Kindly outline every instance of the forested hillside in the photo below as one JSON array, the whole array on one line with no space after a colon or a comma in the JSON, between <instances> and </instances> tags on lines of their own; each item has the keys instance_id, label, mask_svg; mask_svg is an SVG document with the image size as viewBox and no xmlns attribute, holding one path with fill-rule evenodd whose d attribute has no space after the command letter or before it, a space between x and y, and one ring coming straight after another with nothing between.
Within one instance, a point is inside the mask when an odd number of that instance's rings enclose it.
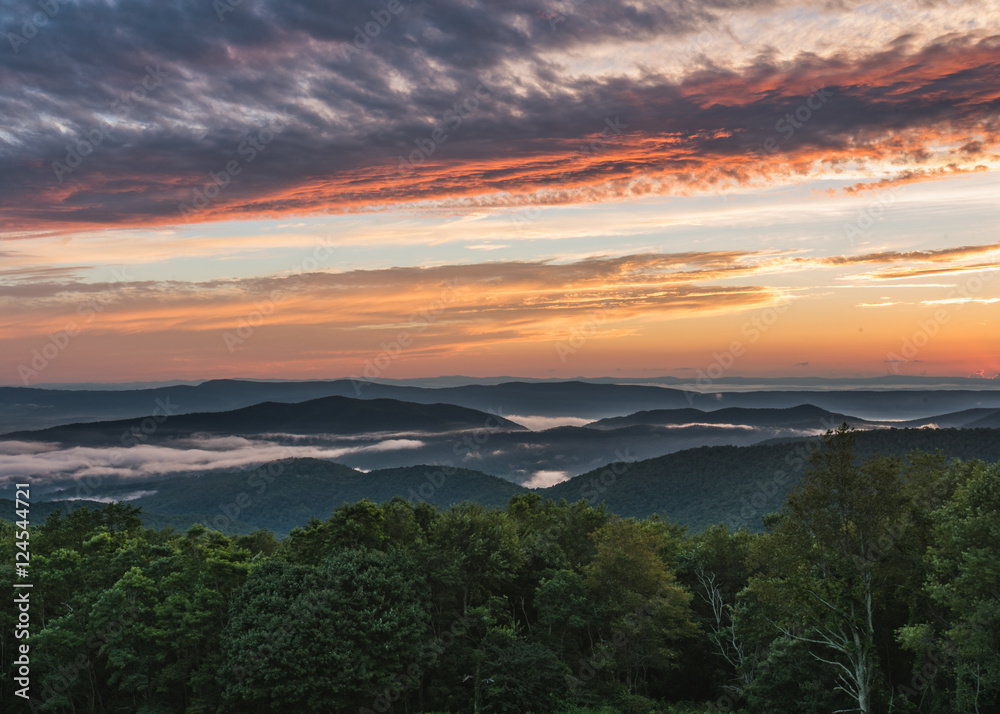
<instances>
[{"instance_id":1,"label":"forested hillside","mask_svg":"<svg viewBox=\"0 0 1000 714\"><path fill-rule=\"evenodd\" d=\"M417 466L382 470L366 473L329 461L317 459L286 459L243 470L204 473L102 488L99 495L106 499L129 499L130 504L142 507L142 518L146 526L174 525L184 528L199 523L230 535L245 534L258 529L269 529L281 538L297 526L305 525L312 517L327 517L337 506L365 499L377 502L389 501L397 496L415 501L424 501L444 507L467 501L487 506L503 506L516 494L526 492L524 488L500 478L469 469L440 466ZM58 500L79 496L78 488L50 494L51 502L38 502L45 514L55 506L71 511L79 506L79 502ZM13 501L6 501L10 506L4 513L13 513Z\"/></svg>"},{"instance_id":2,"label":"forested hillside","mask_svg":"<svg viewBox=\"0 0 1000 714\"><path fill-rule=\"evenodd\" d=\"M733 528L762 529L762 516L779 509L787 491L802 478L810 453L818 444L818 439L778 441L745 447L717 446L696 448L641 461L612 464L558 484L544 491L548 498L574 501L582 498L593 504L604 503L611 512L624 516L645 517L654 513L698 531L714 523L725 522ZM939 451L947 458L978 459L992 463L1000 460L1000 429L883 429L856 432L858 455L864 458L875 455L902 456L914 450Z\"/></svg>"},{"instance_id":3,"label":"forested hillside","mask_svg":"<svg viewBox=\"0 0 1000 714\"><path fill-rule=\"evenodd\" d=\"M612 515L583 501L558 503L533 493L515 495L504 508L465 503L444 509L401 499L348 504L276 541L268 531L230 537L197 525L185 532L144 528L137 507L117 504L53 514L30 530L30 640L14 640L18 610L8 597L0 609L0 664L4 709L79 713L258 712L669 712L679 714L718 712L827 714L831 711L965 713L996 711L1000 701L1000 467L976 461L950 463L926 454L855 458L856 434L843 430L827 438L762 534L714 526L697 535L655 517L637 520ZM18 642L30 645L31 703L15 698L14 663ZM0 557L10 564L23 539L7 522L0 525ZM12 593L15 572L5 567L0 585Z\"/></svg>"},{"instance_id":4,"label":"forested hillside","mask_svg":"<svg viewBox=\"0 0 1000 714\"><path fill-rule=\"evenodd\" d=\"M325 518L339 505L365 499L383 503L395 497L432 503L443 508L469 500L485 506L503 506L516 494L529 492L527 488L477 470L443 465L413 466L364 472L322 459L286 459L242 469L200 473L90 488L83 485L46 495L47 502L36 503L43 517L55 508L76 509L83 499L125 500L142 507L143 524L155 528L171 525L183 530L196 522L230 535L242 535L264 527L281 538L313 517ZM644 519L654 514L698 532L710 525L724 522L733 529L762 530L762 516L780 509L785 493L801 479L810 453L821 441L817 437L743 447L719 446L690 449L651 459L610 464L551 487L536 490L548 499L583 500L594 506L604 503L610 513ZM941 452L945 457L1000 462L1000 429L891 429L856 432L859 456L881 454L901 456L918 449ZM0 500L0 513L13 513L13 502Z\"/></svg>"}]
</instances>

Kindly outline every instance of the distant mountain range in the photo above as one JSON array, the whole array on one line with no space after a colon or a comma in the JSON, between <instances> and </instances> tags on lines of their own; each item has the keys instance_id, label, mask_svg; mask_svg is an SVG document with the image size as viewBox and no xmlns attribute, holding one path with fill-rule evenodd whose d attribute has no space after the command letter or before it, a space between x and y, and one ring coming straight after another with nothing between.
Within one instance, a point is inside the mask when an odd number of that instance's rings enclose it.
<instances>
[{"instance_id":1,"label":"distant mountain range","mask_svg":"<svg viewBox=\"0 0 1000 714\"><path fill-rule=\"evenodd\" d=\"M868 426L876 423L833 412L808 404L787 408L760 408L730 407L709 411L694 409L672 409L641 411L627 416L602 419L587 425L593 428L610 429L641 424L655 426L673 426L691 424L737 425L756 427L776 427L806 429L818 429L820 424L836 424L847 423L852 426Z\"/></svg>"},{"instance_id":2,"label":"distant mountain range","mask_svg":"<svg viewBox=\"0 0 1000 714\"><path fill-rule=\"evenodd\" d=\"M498 384L469 384L436 388L345 380L294 382L264 382L245 380L214 380L195 385L177 385L135 390L56 390L21 387L0 387L0 434L80 422L116 420L147 416L163 404L178 414L230 411L266 402L296 403L333 396L367 399L389 399L424 404L447 404L507 415L566 417L597 419L624 416L641 411L694 408L709 412L728 407L759 408L788 408L806 404L868 420L909 420L977 408L1000 409L1000 385L991 380L962 380L962 386L989 386L972 392L964 389L844 390L721 391L738 385L738 378L718 380L703 390L685 390L650 384L607 383L603 380L581 381L517 381ZM881 378L874 386L894 383L890 378Z\"/></svg>"},{"instance_id":3,"label":"distant mountain range","mask_svg":"<svg viewBox=\"0 0 1000 714\"><path fill-rule=\"evenodd\" d=\"M734 387L800 388L807 387L821 389L907 389L1000 388L1000 380L974 376L964 377L952 376L894 375L888 374L874 377L816 377L812 376L778 377L750 377L725 375L713 380L713 384ZM447 375L447 376L400 379L379 378L373 381L387 385L437 388L469 385L473 384L492 385L514 382L534 383L576 381L611 384L664 385L679 387L695 384L698 375L687 377L660 376L656 377L607 377L537 378L510 376L476 377L465 375ZM36 384L37 388L53 390L88 390L111 391L147 389L181 384L195 386L212 380L168 380L155 382L113 383L54 383ZM236 381L278 383L303 381L297 380L246 378L233 377ZM305 380L309 382L323 382L332 380Z\"/></svg>"},{"instance_id":4,"label":"distant mountain range","mask_svg":"<svg viewBox=\"0 0 1000 714\"><path fill-rule=\"evenodd\" d=\"M1000 409L991 414L975 420L964 425L964 428L1000 428Z\"/></svg>"},{"instance_id":5,"label":"distant mountain range","mask_svg":"<svg viewBox=\"0 0 1000 714\"><path fill-rule=\"evenodd\" d=\"M884 420L873 421L833 412L808 404L788 408L756 408L730 407L708 412L696 409L654 410L638 412L624 417L615 417L598 420L585 425L590 428L611 429L636 425L659 426L672 426L702 424L723 425L738 425L767 428L816 429L818 424L846 424L860 428L890 427L895 428L995 428L1000 427L1000 408L977 408L913 420L897 421Z\"/></svg>"},{"instance_id":6,"label":"distant mountain range","mask_svg":"<svg viewBox=\"0 0 1000 714\"><path fill-rule=\"evenodd\" d=\"M145 443L188 437L194 434L237 435L247 436L270 434L328 434L345 435L387 433L440 433L479 428L500 428L511 431L525 431L525 427L499 416L451 404L421 404L390 399L356 399L334 396L297 403L264 402L232 411L168 415L154 412L153 422L144 433L140 427L136 435ZM0 440L29 440L93 446L120 446L123 434L129 434L137 425L134 419L68 424L35 431L13 432L0 436Z\"/></svg>"},{"instance_id":7,"label":"distant mountain range","mask_svg":"<svg viewBox=\"0 0 1000 714\"><path fill-rule=\"evenodd\" d=\"M40 430L11 432L0 436L0 460L5 453L3 442L20 441L52 444L43 453L23 455L17 464L34 459L37 473L46 473L41 490L52 489L103 466L126 479L155 477L197 468L212 470L216 463L245 464L278 458L324 457L363 471L410 467L415 464L453 464L530 486L551 483L587 472L615 460L643 460L701 446L740 446L820 434L845 422L863 430L893 427L1000 427L1000 409L978 408L905 422L876 422L806 404L785 408L726 407L711 411L690 408L640 411L626 416L601 419L582 426L564 426L534 432L503 416L450 404L426 404L387 399L361 399L333 396L296 403L267 402L234 410L61 425ZM87 449L86 456L57 458L75 448ZM155 446L159 450L126 451L138 445Z\"/></svg>"},{"instance_id":8,"label":"distant mountain range","mask_svg":"<svg viewBox=\"0 0 1000 714\"><path fill-rule=\"evenodd\" d=\"M150 527L183 527L198 522L233 534L267 527L280 536L312 517L326 518L337 505L366 498L381 502L394 496L446 505L472 500L488 505L503 505L515 494L525 492L526 488L472 469L417 466L364 473L333 462L314 459L292 459L265 464L250 470L201 473L162 479L103 485L84 495L103 501L121 498L142 506ZM785 493L804 475L808 450L819 442L817 437L743 447L721 446L695 448L641 461L612 463L538 492L549 498L604 503L609 510L623 516L643 517L656 513L697 531L712 523L727 522L730 526L760 529L760 516L780 509ZM902 456L914 450L938 451L948 457L1000 462L1000 429L942 429L938 430L880 429L858 434L858 457L880 454ZM58 507L73 508L88 502L63 500L82 496L79 488L52 493L34 501L32 513L40 517ZM1 500L2 513L12 513L14 508Z\"/></svg>"}]
</instances>

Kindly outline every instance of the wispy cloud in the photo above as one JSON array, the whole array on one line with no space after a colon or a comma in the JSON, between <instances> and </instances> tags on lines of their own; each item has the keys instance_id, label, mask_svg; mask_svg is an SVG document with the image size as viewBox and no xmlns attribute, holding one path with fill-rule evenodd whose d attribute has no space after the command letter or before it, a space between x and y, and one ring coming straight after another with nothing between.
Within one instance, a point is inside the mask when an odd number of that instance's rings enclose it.
<instances>
[{"instance_id":1,"label":"wispy cloud","mask_svg":"<svg viewBox=\"0 0 1000 714\"><path fill-rule=\"evenodd\" d=\"M932 25L870 47L860 27L838 51L803 51L789 57L775 51L777 29L748 39L751 55L667 68L643 61L587 73L578 57L652 42L668 49L737 18L787 21L783 3L645 3L576 5L556 32L543 18L554 6L546 0L532 0L500 8L484 0L408 3L363 53L355 53L355 28L370 17L363 7L341 0L317 9L270 0L243 5L219 22L210 6L190 0L160 10L129 0L111 6L96 2L74 3L26 45L0 56L1 108L7 120L0 143L8 169L0 178L0 202L7 231L43 231L111 225L161 225L181 222L178 207L234 160L243 167L194 221L300 214L384 210L405 204L431 211L462 211L527 204L552 205L719 191L732 186L789 184L838 172L872 178L876 188L997 168L997 132L997 6L984 1L959 30L940 12ZM51 168L96 127L110 120L114 128L79 169L60 183ZM140 81L147 67L161 67L171 76L125 117L115 117L111 106ZM629 128L599 152L580 152L606 116L617 117ZM280 136L251 156L246 140L275 117L282 121ZM439 126L445 133L412 170L399 168ZM818 88L830 92L829 100L806 121L795 114ZM27 0L14 0L6 18L30 17L38 6ZM816 3L831 18L852 9Z\"/></svg>"},{"instance_id":2,"label":"wispy cloud","mask_svg":"<svg viewBox=\"0 0 1000 714\"><path fill-rule=\"evenodd\" d=\"M939 305L962 304L972 303L983 304L994 304L1000 302L1000 298L978 298L962 297L960 298L951 298L935 300L927 300L921 301L921 304L928 305Z\"/></svg>"},{"instance_id":3,"label":"wispy cloud","mask_svg":"<svg viewBox=\"0 0 1000 714\"><path fill-rule=\"evenodd\" d=\"M863 278L882 281L914 278L943 276L1000 270L1000 262L982 263L964 265L962 264L929 268L902 268L885 270L853 276L857 278Z\"/></svg>"},{"instance_id":4,"label":"wispy cloud","mask_svg":"<svg viewBox=\"0 0 1000 714\"><path fill-rule=\"evenodd\" d=\"M122 284L63 282L0 284L0 336L16 348L5 352L9 373L30 356L33 344L62 328L86 301L99 300L103 310L88 330L108 349L153 350L181 364L213 354L229 358L222 337L272 294L281 296L258 325L273 337L266 346L271 360L294 350L304 360L335 359L355 364L373 356L405 332L407 357L429 358L497 345L550 344L571 334L574 327L600 315L602 339L625 339L642 334L642 325L661 318L722 314L771 305L797 291L769 287L772 276L797 272L838 270L855 265L880 265L886 267L861 277L881 281L996 269L1000 264L961 262L999 251L999 244L920 251L883 251L853 256L809 257L772 251L715 251L590 257L571 261L511 261L310 273L184 283L173 281L133 281ZM861 307L887 307L900 302L883 297L882 301L862 300ZM317 346L317 335L324 335L335 347Z\"/></svg>"},{"instance_id":5,"label":"wispy cloud","mask_svg":"<svg viewBox=\"0 0 1000 714\"><path fill-rule=\"evenodd\" d=\"M0 442L0 473L9 475L0 479L12 484L16 475L55 482L91 476L119 479L141 479L178 473L230 469L287 458L313 458L334 460L351 454L422 448L424 442L408 439L393 439L380 443L354 447L327 448L316 446L296 446L233 437L228 439L205 439L198 447L178 448L170 446L141 444L133 447L100 448L77 446L65 448L57 444L47 444L44 449L25 442Z\"/></svg>"},{"instance_id":6,"label":"wispy cloud","mask_svg":"<svg viewBox=\"0 0 1000 714\"><path fill-rule=\"evenodd\" d=\"M584 426L594 420L583 418L570 416L558 417L542 416L518 415L506 415L506 418L528 428L533 431L539 431L564 426Z\"/></svg>"}]
</instances>

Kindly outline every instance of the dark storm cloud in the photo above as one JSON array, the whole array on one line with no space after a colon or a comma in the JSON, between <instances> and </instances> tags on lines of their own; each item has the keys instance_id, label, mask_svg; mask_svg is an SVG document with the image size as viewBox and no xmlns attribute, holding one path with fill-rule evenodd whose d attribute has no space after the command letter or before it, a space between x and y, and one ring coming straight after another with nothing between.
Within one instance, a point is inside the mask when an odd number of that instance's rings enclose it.
<instances>
[{"instance_id":1,"label":"dark storm cloud","mask_svg":"<svg viewBox=\"0 0 1000 714\"><path fill-rule=\"evenodd\" d=\"M0 162L0 202L9 230L36 230L42 227L199 221L232 217L347 210L421 199L502 203L528 191L552 190L544 201L596 200L753 178L794 176L815 160L927 160L927 143L961 137L962 156L979 158L995 142L998 100L997 37L949 36L921 46L905 36L874 55L803 56L781 63L764 55L740 71L716 63L677 80L650 70L627 76L592 77L566 69L557 51L649 38L669 46L691 32L719 26L731 12L754 12L773 3L712 2L628 3L600 1L418 2L212 2L15 2L0 11L5 38L0 46ZM600 136L608 117L628 128L596 156L580 155L578 147ZM415 169L400 169L400 160L430 142L436 127L448 136ZM207 206L194 207L196 192L210 186L210 173L225 184ZM796 123L794 113L809 102L811 120ZM182 215L181 203L198 209Z\"/></svg>"}]
</instances>

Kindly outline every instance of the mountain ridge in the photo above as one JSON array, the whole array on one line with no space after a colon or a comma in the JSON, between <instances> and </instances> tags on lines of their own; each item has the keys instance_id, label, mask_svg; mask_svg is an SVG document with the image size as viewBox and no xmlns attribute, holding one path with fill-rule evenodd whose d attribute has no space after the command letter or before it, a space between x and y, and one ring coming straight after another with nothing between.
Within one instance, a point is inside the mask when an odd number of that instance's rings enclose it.
<instances>
[{"instance_id":1,"label":"mountain ridge","mask_svg":"<svg viewBox=\"0 0 1000 714\"><path fill-rule=\"evenodd\" d=\"M55 390L32 387L0 387L0 433L46 428L64 424L146 417L160 402L172 405L175 413L215 412L232 410L268 401L296 403L332 395L365 399L388 398L417 403L446 403L484 411L491 408L498 413L540 416L574 416L593 420L625 415L645 410L691 408L713 411L723 407L786 408L805 403L864 419L916 419L973 408L1000 408L1000 389L901 390L789 390L720 392L721 381L705 392L648 384L628 384L573 380L546 382L514 381L497 384L470 384L435 388L384 383L340 380L272 382L223 379L192 385L176 385L134 390Z\"/></svg>"},{"instance_id":2,"label":"mountain ridge","mask_svg":"<svg viewBox=\"0 0 1000 714\"><path fill-rule=\"evenodd\" d=\"M167 438L202 433L253 435L272 433L292 433L313 434L332 433L349 435L385 432L444 432L493 426L512 431L527 431L524 427L501 416L451 404L422 404L389 399L357 399L339 396L329 396L303 402L289 403L268 401L228 411L145 415L141 420L153 419L157 426L135 433L145 441L157 441ZM0 435L0 440L22 440L67 442L84 437L91 443L112 443L135 430L137 418L75 423L50 427L41 430L19 431Z\"/></svg>"}]
</instances>

